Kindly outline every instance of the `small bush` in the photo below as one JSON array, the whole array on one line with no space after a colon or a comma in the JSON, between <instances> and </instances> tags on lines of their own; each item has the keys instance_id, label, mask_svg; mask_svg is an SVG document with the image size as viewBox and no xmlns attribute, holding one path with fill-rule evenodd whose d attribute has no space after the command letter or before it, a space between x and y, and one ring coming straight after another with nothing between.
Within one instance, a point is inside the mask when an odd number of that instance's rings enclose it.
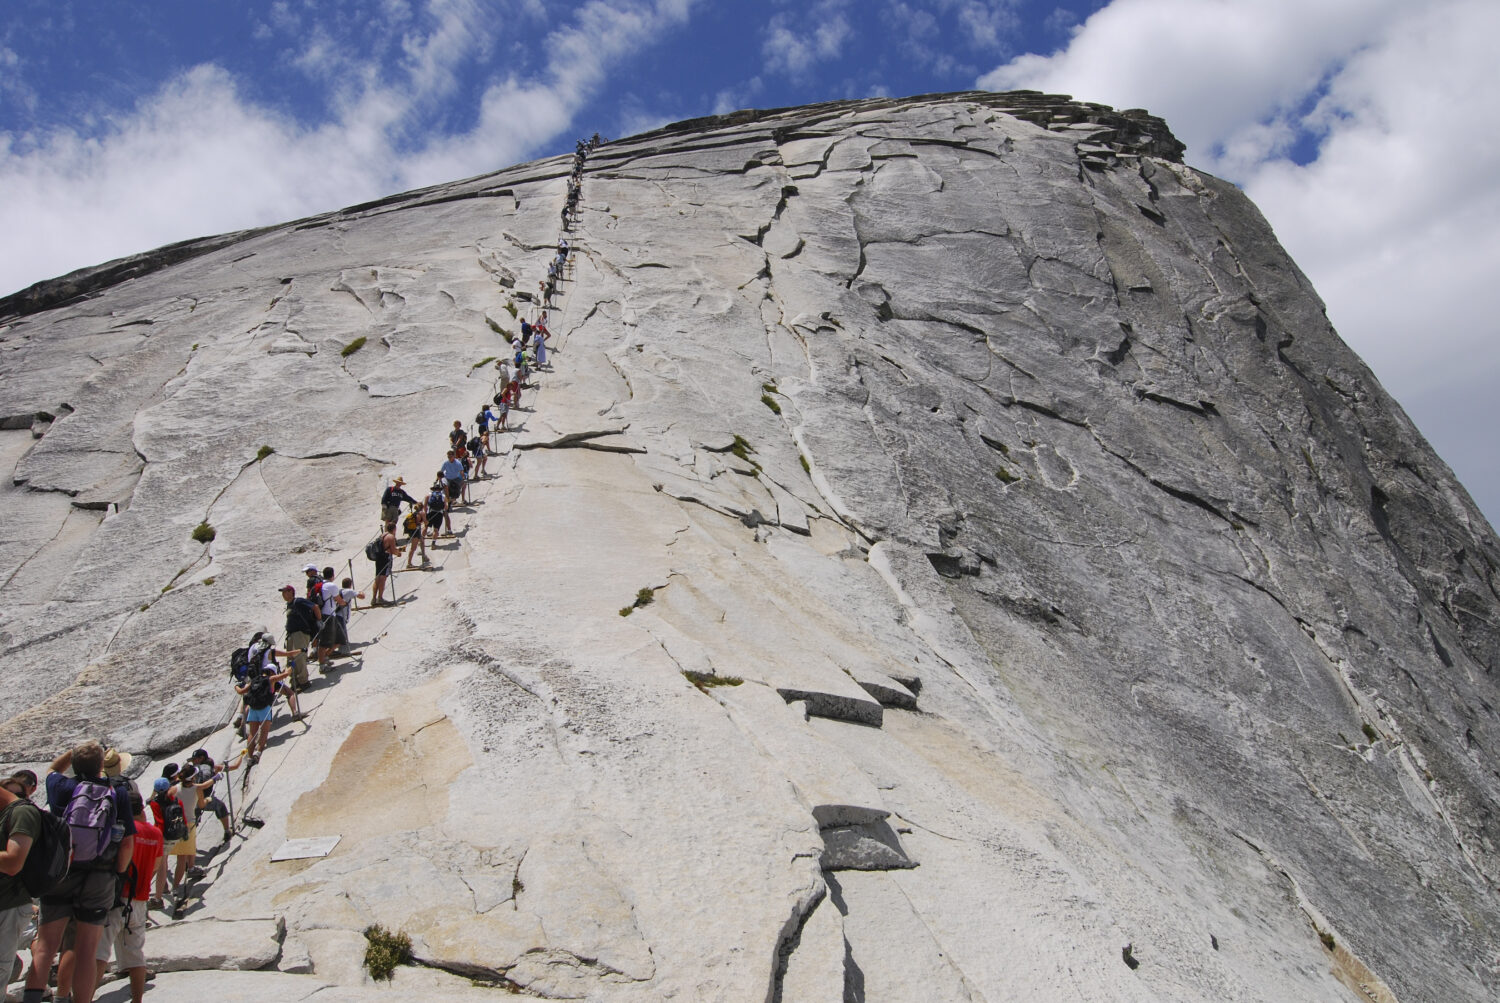
<instances>
[{"instance_id":1,"label":"small bush","mask_svg":"<svg viewBox=\"0 0 1500 1003\"><path fill-rule=\"evenodd\" d=\"M635 606L628 606L618 609L618 615L622 617L627 617L633 613Z\"/></svg>"},{"instance_id":2,"label":"small bush","mask_svg":"<svg viewBox=\"0 0 1500 1003\"><path fill-rule=\"evenodd\" d=\"M749 453L754 452L754 449L747 440L736 434L733 438L733 443L730 450L735 456L750 463Z\"/></svg>"},{"instance_id":3,"label":"small bush","mask_svg":"<svg viewBox=\"0 0 1500 1003\"><path fill-rule=\"evenodd\" d=\"M638 590L633 606L642 607L651 604L654 600L654 590L648 587L644 587Z\"/></svg>"},{"instance_id":4,"label":"small bush","mask_svg":"<svg viewBox=\"0 0 1500 1003\"><path fill-rule=\"evenodd\" d=\"M274 448L268 445L262 445L257 452L256 458L259 462L263 460L274 453Z\"/></svg>"},{"instance_id":5,"label":"small bush","mask_svg":"<svg viewBox=\"0 0 1500 1003\"><path fill-rule=\"evenodd\" d=\"M215 539L216 535L216 531L211 525L204 521L194 528L191 534L193 540L200 543L208 543Z\"/></svg>"},{"instance_id":6,"label":"small bush","mask_svg":"<svg viewBox=\"0 0 1500 1003\"><path fill-rule=\"evenodd\" d=\"M202 583L206 586L211 586L215 584L216 578L211 576L202 579Z\"/></svg>"},{"instance_id":7,"label":"small bush","mask_svg":"<svg viewBox=\"0 0 1500 1003\"><path fill-rule=\"evenodd\" d=\"M811 475L810 464L805 455L799 454L799 461L805 473Z\"/></svg>"},{"instance_id":8,"label":"small bush","mask_svg":"<svg viewBox=\"0 0 1500 1003\"><path fill-rule=\"evenodd\" d=\"M1326 931L1319 929L1317 932L1318 938L1326 949L1331 952L1335 950L1336 944L1335 939L1332 934Z\"/></svg>"},{"instance_id":9,"label":"small bush","mask_svg":"<svg viewBox=\"0 0 1500 1003\"><path fill-rule=\"evenodd\" d=\"M340 355L346 358L365 347L367 339L365 336L360 336L347 344L341 351Z\"/></svg>"},{"instance_id":10,"label":"small bush","mask_svg":"<svg viewBox=\"0 0 1500 1003\"><path fill-rule=\"evenodd\" d=\"M682 670L682 675L697 688L701 691L706 693L708 688L719 686L738 686L743 683L743 679L735 676L721 676L711 673L704 673L691 670Z\"/></svg>"},{"instance_id":11,"label":"small bush","mask_svg":"<svg viewBox=\"0 0 1500 1003\"><path fill-rule=\"evenodd\" d=\"M363 932L367 942L364 964L373 979L391 981L396 966L411 963L411 939L403 932L393 933L377 924L366 928Z\"/></svg>"},{"instance_id":12,"label":"small bush","mask_svg":"<svg viewBox=\"0 0 1500 1003\"><path fill-rule=\"evenodd\" d=\"M510 341L510 335L493 319L486 316L486 322L492 331L500 335Z\"/></svg>"},{"instance_id":13,"label":"small bush","mask_svg":"<svg viewBox=\"0 0 1500 1003\"><path fill-rule=\"evenodd\" d=\"M782 412L780 405L770 394L763 394L761 397L761 402L779 416Z\"/></svg>"},{"instance_id":14,"label":"small bush","mask_svg":"<svg viewBox=\"0 0 1500 1003\"><path fill-rule=\"evenodd\" d=\"M1016 482L1019 478L1014 474L1005 468L1001 468L996 471L995 476L1000 479L1003 483L1010 484Z\"/></svg>"},{"instance_id":15,"label":"small bush","mask_svg":"<svg viewBox=\"0 0 1500 1003\"><path fill-rule=\"evenodd\" d=\"M496 357L494 356L489 356L472 365L470 369L476 369L495 361Z\"/></svg>"},{"instance_id":16,"label":"small bush","mask_svg":"<svg viewBox=\"0 0 1500 1003\"><path fill-rule=\"evenodd\" d=\"M507 301L505 308L514 320L518 315L518 311L514 301Z\"/></svg>"},{"instance_id":17,"label":"small bush","mask_svg":"<svg viewBox=\"0 0 1500 1003\"><path fill-rule=\"evenodd\" d=\"M1376 742L1378 738L1378 734L1374 728L1368 723L1363 723L1362 728L1363 732L1366 737L1372 744Z\"/></svg>"},{"instance_id":18,"label":"small bush","mask_svg":"<svg viewBox=\"0 0 1500 1003\"><path fill-rule=\"evenodd\" d=\"M773 382L762 383L762 388L763 392L771 394L778 393L777 385Z\"/></svg>"}]
</instances>

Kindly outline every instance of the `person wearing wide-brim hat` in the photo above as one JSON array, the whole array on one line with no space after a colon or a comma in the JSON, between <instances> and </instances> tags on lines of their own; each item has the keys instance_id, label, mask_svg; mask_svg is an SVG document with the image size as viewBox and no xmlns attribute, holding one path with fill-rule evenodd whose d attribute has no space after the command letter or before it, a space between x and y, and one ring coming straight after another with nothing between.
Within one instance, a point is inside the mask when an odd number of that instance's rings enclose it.
<instances>
[{"instance_id":1,"label":"person wearing wide-brim hat","mask_svg":"<svg viewBox=\"0 0 1500 1003\"><path fill-rule=\"evenodd\" d=\"M403 487L405 482L403 477L397 474L383 492L381 500L382 515L381 520L382 524L389 522L399 522L400 512L400 506L403 501L409 505L415 506L416 500L404 491Z\"/></svg>"}]
</instances>

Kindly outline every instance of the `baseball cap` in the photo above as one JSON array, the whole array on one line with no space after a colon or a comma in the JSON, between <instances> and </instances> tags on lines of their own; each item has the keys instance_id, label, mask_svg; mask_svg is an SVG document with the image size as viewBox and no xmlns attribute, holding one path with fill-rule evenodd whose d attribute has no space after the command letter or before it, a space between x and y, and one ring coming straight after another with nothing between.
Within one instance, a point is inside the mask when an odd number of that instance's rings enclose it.
<instances>
[{"instance_id":1,"label":"baseball cap","mask_svg":"<svg viewBox=\"0 0 1500 1003\"><path fill-rule=\"evenodd\" d=\"M313 564L309 564L303 567L304 572L309 572L316 573L320 570L317 565Z\"/></svg>"},{"instance_id":2,"label":"baseball cap","mask_svg":"<svg viewBox=\"0 0 1500 1003\"><path fill-rule=\"evenodd\" d=\"M169 790L171 786L170 782L166 777L161 777L156 780L153 785L153 791L156 793L163 793Z\"/></svg>"}]
</instances>

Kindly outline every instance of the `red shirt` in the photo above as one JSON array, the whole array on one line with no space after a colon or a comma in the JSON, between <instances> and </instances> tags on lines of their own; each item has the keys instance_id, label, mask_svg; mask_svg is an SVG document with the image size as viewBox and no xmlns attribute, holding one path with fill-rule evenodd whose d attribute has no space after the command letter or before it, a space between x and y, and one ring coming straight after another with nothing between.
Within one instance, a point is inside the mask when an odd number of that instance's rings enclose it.
<instances>
[{"instance_id":1,"label":"red shirt","mask_svg":"<svg viewBox=\"0 0 1500 1003\"><path fill-rule=\"evenodd\" d=\"M145 900L150 899L156 864L164 849L164 842L161 830L156 826L137 819L134 846L133 861L136 872L135 882L130 891L132 900Z\"/></svg>"}]
</instances>

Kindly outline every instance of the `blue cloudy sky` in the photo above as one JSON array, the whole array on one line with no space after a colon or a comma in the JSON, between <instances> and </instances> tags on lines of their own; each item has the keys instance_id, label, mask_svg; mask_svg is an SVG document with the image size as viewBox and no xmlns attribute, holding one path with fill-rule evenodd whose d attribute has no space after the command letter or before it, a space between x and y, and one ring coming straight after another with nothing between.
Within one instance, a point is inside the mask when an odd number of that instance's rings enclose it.
<instances>
[{"instance_id":1,"label":"blue cloudy sky","mask_svg":"<svg viewBox=\"0 0 1500 1003\"><path fill-rule=\"evenodd\" d=\"M1500 461L1493 443L1500 420L1500 322L1485 304L1500 275L1500 114L1494 79L1500 8L1496 0L476 0L3 0L0 20L0 294L87 265L189 237L286 220L563 151L581 134L625 135L674 120L744 107L775 107L832 99L984 88L1036 88L1162 115L1189 147L1187 162L1244 186L1326 300L1334 323L1432 440L1492 519L1500 522Z\"/></svg>"}]
</instances>

